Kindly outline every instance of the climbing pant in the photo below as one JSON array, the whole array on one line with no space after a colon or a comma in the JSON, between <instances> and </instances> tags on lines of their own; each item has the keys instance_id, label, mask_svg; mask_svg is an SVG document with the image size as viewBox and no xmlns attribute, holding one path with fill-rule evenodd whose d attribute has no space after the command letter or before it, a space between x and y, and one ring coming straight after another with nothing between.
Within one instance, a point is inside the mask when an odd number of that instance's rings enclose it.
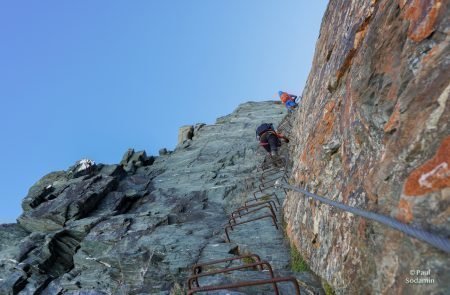
<instances>
[{"instance_id":1,"label":"climbing pant","mask_svg":"<svg viewBox=\"0 0 450 295\"><path fill-rule=\"evenodd\" d=\"M272 151L277 152L279 147L281 146L281 142L277 136L274 133L270 132L266 132L261 136L260 141L261 144L268 153L271 153Z\"/></svg>"},{"instance_id":2,"label":"climbing pant","mask_svg":"<svg viewBox=\"0 0 450 295\"><path fill-rule=\"evenodd\" d=\"M290 110L296 107L298 105L294 102L296 101L290 100L288 101L287 101L285 105L288 110Z\"/></svg>"}]
</instances>

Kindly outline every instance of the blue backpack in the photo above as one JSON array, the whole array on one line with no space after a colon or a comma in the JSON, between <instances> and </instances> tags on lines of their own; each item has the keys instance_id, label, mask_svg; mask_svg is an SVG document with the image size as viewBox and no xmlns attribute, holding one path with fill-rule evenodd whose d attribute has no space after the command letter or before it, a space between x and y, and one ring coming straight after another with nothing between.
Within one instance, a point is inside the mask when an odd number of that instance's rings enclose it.
<instances>
[{"instance_id":1,"label":"blue backpack","mask_svg":"<svg viewBox=\"0 0 450 295\"><path fill-rule=\"evenodd\" d=\"M270 130L274 131L274 128L272 123L264 123L262 124L256 128L256 135L258 139L263 133Z\"/></svg>"}]
</instances>

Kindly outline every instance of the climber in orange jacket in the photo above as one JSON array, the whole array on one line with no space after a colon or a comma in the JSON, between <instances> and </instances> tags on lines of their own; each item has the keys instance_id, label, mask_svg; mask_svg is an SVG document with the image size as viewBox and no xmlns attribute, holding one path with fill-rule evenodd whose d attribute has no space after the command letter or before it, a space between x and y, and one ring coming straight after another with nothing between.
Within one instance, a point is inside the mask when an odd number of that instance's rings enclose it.
<instances>
[{"instance_id":1,"label":"climber in orange jacket","mask_svg":"<svg viewBox=\"0 0 450 295\"><path fill-rule=\"evenodd\" d=\"M285 105L289 112L294 111L292 110L298 106L298 105L295 101L296 98L297 100L297 96L290 94L286 93L288 92L279 91L278 93L280 97L281 100Z\"/></svg>"}]
</instances>

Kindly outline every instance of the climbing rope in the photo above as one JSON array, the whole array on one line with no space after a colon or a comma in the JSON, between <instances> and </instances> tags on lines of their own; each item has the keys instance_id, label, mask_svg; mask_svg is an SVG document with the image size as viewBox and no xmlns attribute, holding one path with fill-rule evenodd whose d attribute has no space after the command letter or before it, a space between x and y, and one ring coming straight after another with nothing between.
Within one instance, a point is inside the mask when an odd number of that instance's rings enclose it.
<instances>
[{"instance_id":1,"label":"climbing rope","mask_svg":"<svg viewBox=\"0 0 450 295\"><path fill-rule=\"evenodd\" d=\"M407 225L387 216L368 211L354 207L322 197L297 187L282 182L278 180L275 184L275 186L295 191L301 193L321 202L338 208L351 213L373 220L390 227L432 245L445 252L450 253L450 240L411 226Z\"/></svg>"}]
</instances>

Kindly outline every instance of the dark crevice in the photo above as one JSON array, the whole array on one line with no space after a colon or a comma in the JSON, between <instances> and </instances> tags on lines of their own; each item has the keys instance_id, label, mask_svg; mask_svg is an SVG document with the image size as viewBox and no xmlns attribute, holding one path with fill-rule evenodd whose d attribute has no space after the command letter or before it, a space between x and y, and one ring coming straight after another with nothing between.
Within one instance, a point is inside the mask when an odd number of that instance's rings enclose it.
<instances>
[{"instance_id":1,"label":"dark crevice","mask_svg":"<svg viewBox=\"0 0 450 295\"><path fill-rule=\"evenodd\" d=\"M186 211L186 206L185 205L181 205L181 206L178 211L178 213L185 213Z\"/></svg>"},{"instance_id":2,"label":"dark crevice","mask_svg":"<svg viewBox=\"0 0 450 295\"><path fill-rule=\"evenodd\" d=\"M42 294L42 293L47 286L51 283L52 279L50 278L49 278L43 282L42 285L37 288L34 294L34 295L38 295Z\"/></svg>"},{"instance_id":3,"label":"dark crevice","mask_svg":"<svg viewBox=\"0 0 450 295\"><path fill-rule=\"evenodd\" d=\"M13 293L13 295L15 295L17 294L25 288L28 282L27 279L27 277L22 276L21 278L17 280L12 289Z\"/></svg>"},{"instance_id":4,"label":"dark crevice","mask_svg":"<svg viewBox=\"0 0 450 295\"><path fill-rule=\"evenodd\" d=\"M124 214L126 213L133 208L136 203L141 200L141 197L125 197L121 199L120 202L115 209L118 215L119 214Z\"/></svg>"},{"instance_id":5,"label":"dark crevice","mask_svg":"<svg viewBox=\"0 0 450 295\"><path fill-rule=\"evenodd\" d=\"M240 254L239 248L240 247L236 246L232 248L228 251L228 254L235 255L235 256L239 256Z\"/></svg>"},{"instance_id":6,"label":"dark crevice","mask_svg":"<svg viewBox=\"0 0 450 295\"><path fill-rule=\"evenodd\" d=\"M73 256L76 252L79 247L80 239L71 234L67 231L62 231L62 232L55 234L48 243L44 246L42 250L43 254L48 257L38 267L43 270L51 276L53 277L57 277L69 271L73 268Z\"/></svg>"},{"instance_id":7,"label":"dark crevice","mask_svg":"<svg viewBox=\"0 0 450 295\"><path fill-rule=\"evenodd\" d=\"M326 58L327 63L330 59L333 52L334 46L334 44L332 48L328 50L326 57Z\"/></svg>"},{"instance_id":8,"label":"dark crevice","mask_svg":"<svg viewBox=\"0 0 450 295\"><path fill-rule=\"evenodd\" d=\"M42 203L49 199L45 197L53 192L54 192L55 188L51 186L44 188L40 194L30 203L30 207L33 208L39 207L38 206Z\"/></svg>"},{"instance_id":9,"label":"dark crevice","mask_svg":"<svg viewBox=\"0 0 450 295\"><path fill-rule=\"evenodd\" d=\"M178 217L175 215L170 214L169 216L168 214L167 221L167 225L177 224L178 222Z\"/></svg>"}]
</instances>

